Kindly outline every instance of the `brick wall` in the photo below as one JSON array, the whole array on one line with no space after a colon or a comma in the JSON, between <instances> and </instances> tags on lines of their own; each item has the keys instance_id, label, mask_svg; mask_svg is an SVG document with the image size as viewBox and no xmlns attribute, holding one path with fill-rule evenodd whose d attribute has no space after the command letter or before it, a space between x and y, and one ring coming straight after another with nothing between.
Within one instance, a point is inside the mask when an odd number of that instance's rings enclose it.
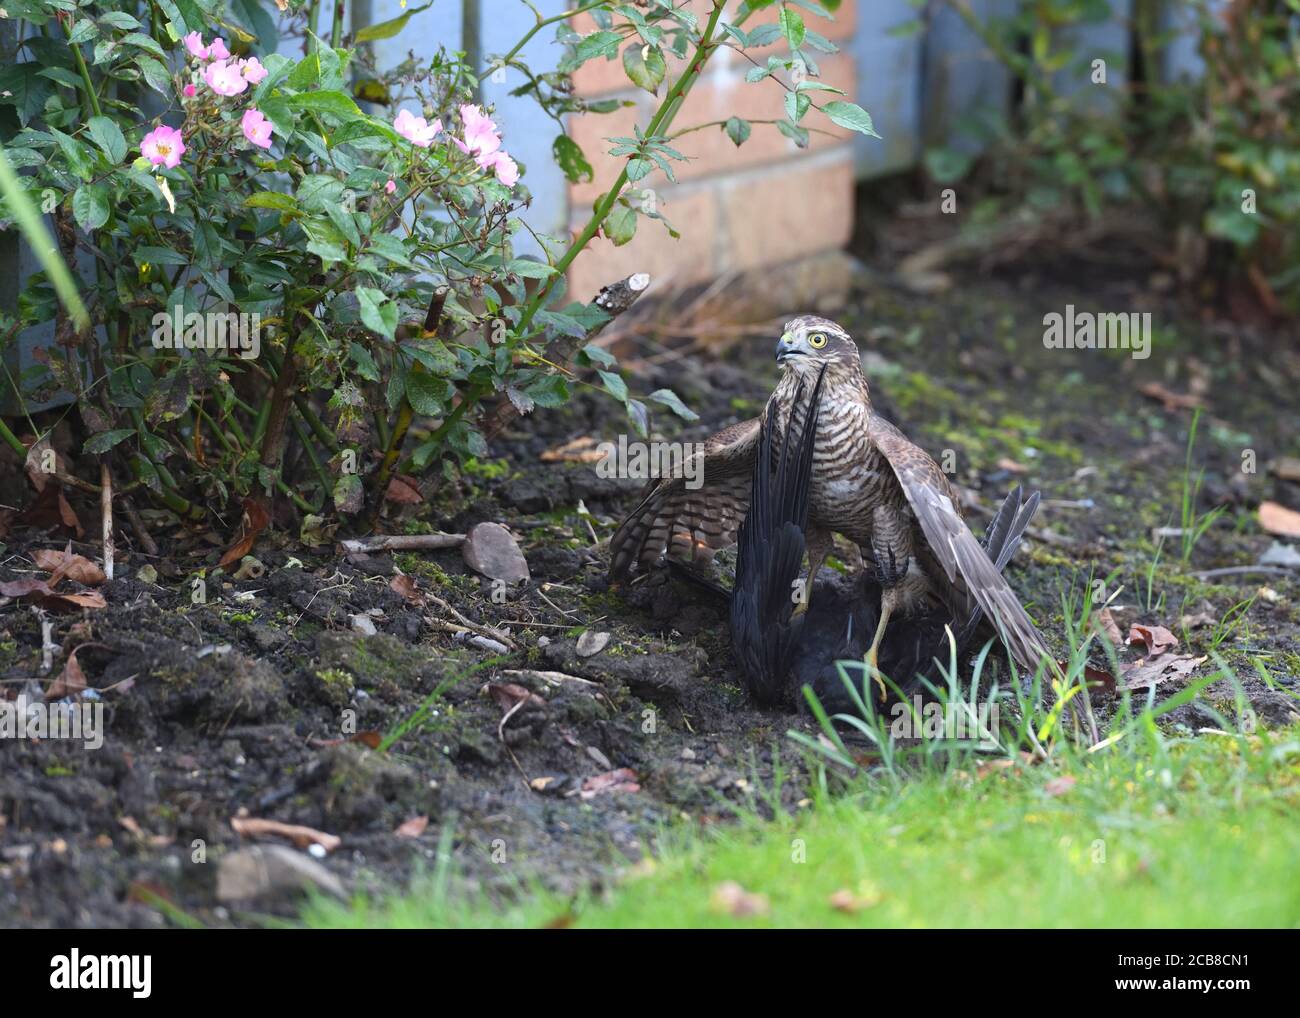
<instances>
[{"instance_id":1,"label":"brick wall","mask_svg":"<svg viewBox=\"0 0 1300 1018\"><path fill-rule=\"evenodd\" d=\"M602 237L595 238L570 269L570 288L575 299L587 299L599 286L638 270L652 273L658 289L704 281L733 270L745 271L844 246L853 226L854 149L848 133L811 111L803 123L831 131L831 136L812 134L809 148L800 149L770 124L753 124L751 138L737 148L717 126L685 135L672 144L691 161L673 164L676 185L657 170L636 185L651 189L658 209L682 235L674 241L662 223L639 216L636 236L621 248ZM611 186L625 161L606 154L611 136L632 136L634 123L644 128L658 104L655 96L630 86L618 60L587 62L575 76L575 89L586 98L625 98L636 104L606 115L589 114L574 118L570 131L594 166L594 180L568 186L570 228L578 231L590 216L594 200ZM720 49L675 118L673 131L737 115L752 121L782 117L784 89L771 79L749 84L743 77L752 64L737 52ZM845 0L833 23L806 13L808 26L836 42L842 51L833 55L816 54L822 80L856 97L855 63L847 48L856 24L856 0ZM776 18L776 5L751 17L745 29ZM784 42L751 53L761 62L784 47ZM583 33L596 27L584 16L574 26ZM683 70L683 60L669 63L669 78ZM699 1L697 13L706 14L709 4Z\"/></svg>"}]
</instances>

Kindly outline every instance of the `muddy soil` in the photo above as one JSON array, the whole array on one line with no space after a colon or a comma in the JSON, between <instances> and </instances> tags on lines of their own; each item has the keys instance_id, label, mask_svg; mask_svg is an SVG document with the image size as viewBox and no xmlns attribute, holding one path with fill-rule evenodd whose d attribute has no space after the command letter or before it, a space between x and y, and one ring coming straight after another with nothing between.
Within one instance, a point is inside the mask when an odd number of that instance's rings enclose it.
<instances>
[{"instance_id":1,"label":"muddy soil","mask_svg":"<svg viewBox=\"0 0 1300 1018\"><path fill-rule=\"evenodd\" d=\"M611 401L584 392L562 411L541 412L504 434L489 459L389 521L390 532L463 531L482 520L504 523L519 538L532 578L501 597L453 551L381 554L358 560L302 545L292 527L264 532L253 551L267 571L254 580L213 573L225 536L190 535L152 515L163 553L154 559L129 544L119 550L118 579L101 587L108 608L53 614L51 669L42 671L42 617L22 601L0 605L0 695L42 697L74 649L92 701L105 709L102 748L64 740L0 739L0 923L11 926L255 925L294 906L274 897L229 907L215 897L221 858L254 842L232 829L232 818L270 819L334 834L341 842L321 862L352 891L393 892L430 867L445 831L469 887L504 896L533 881L564 892L600 887L648 851L662 827L683 820L725 824L736 807L801 809L806 765L785 732L815 730L804 712L756 710L741 691L727 641L725 603L703 588L664 574L622 591L608 587L602 543L641 485L599 476L591 463L542 460L542 454L574 439L615 440L627 427ZM1274 574L1196 578L1194 572L1254 563L1273 541L1253 521L1262 498L1300 508L1300 488L1269 473L1270 460L1300 454L1300 366L1293 338L1193 320L1139 278L1071 284L1025 274L1014 278L968 279L946 292L919 297L867 272L841 316L860 342L878 405L937 458L950 449L978 533L986 507L1018 481L1043 489L1045 508L1008 574L1051 640L1064 648L1062 594L1094 577L1107 578L1122 620L1169 625L1196 655L1216 649L1243 679L1247 704L1223 681L1163 719L1173 729L1197 731L1248 706L1265 726L1295 721L1300 672L1300 582ZM760 331L717 358L701 352L640 367L636 389L673 388L702 418L697 425L655 416L665 436L692 441L758 411L776 379L771 335ZM1152 356L1044 349L1042 314L1065 307L1152 310L1158 327ZM1199 392L1206 405L1193 462L1205 472L1196 510L1229 507L1182 563L1176 537L1160 544L1152 529L1177 525L1190 413L1138 392L1151 381L1174 393ZM507 631L517 648L503 653L456 638L438 604L414 604L389 586L398 571L475 623ZM64 546L65 536L17 526L5 536L0 581L36 576L31 551ZM598 654L579 654L582 633L611 635ZM90 534L99 526L93 506L72 500ZM9 464L6 502L28 499ZM206 601L194 603L190 577L206 570ZM354 631L358 614L374 624L374 636ZM1242 472L1244 451L1253 450L1256 472ZM1200 614L1213 621L1182 627L1179 619ZM93 559L96 545L72 543Z\"/></svg>"}]
</instances>

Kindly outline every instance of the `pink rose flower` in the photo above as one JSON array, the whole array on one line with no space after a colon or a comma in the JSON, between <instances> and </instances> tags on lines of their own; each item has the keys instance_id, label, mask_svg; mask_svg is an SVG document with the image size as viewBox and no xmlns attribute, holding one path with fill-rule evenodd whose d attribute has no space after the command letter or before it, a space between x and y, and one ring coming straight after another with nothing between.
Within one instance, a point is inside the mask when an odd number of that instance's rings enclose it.
<instances>
[{"instance_id":1,"label":"pink rose flower","mask_svg":"<svg viewBox=\"0 0 1300 1018\"><path fill-rule=\"evenodd\" d=\"M209 48L209 55L211 59L218 60L228 60L231 55L223 39L217 37Z\"/></svg>"},{"instance_id":2,"label":"pink rose flower","mask_svg":"<svg viewBox=\"0 0 1300 1018\"><path fill-rule=\"evenodd\" d=\"M241 122L241 127L246 138L251 144L268 150L271 146L272 124L261 112L251 107L244 112Z\"/></svg>"},{"instance_id":3,"label":"pink rose flower","mask_svg":"<svg viewBox=\"0 0 1300 1018\"><path fill-rule=\"evenodd\" d=\"M462 152L474 154L481 167L487 165L479 158L488 156L500 148L501 142L495 123L483 113L480 107L466 104L461 106L460 112L464 128L464 141L453 139Z\"/></svg>"},{"instance_id":4,"label":"pink rose flower","mask_svg":"<svg viewBox=\"0 0 1300 1018\"><path fill-rule=\"evenodd\" d=\"M479 165L486 169L492 167L499 181L508 187L513 187L519 179L519 174L516 162L503 150L498 150L487 157L491 162L485 163L480 161Z\"/></svg>"},{"instance_id":5,"label":"pink rose flower","mask_svg":"<svg viewBox=\"0 0 1300 1018\"><path fill-rule=\"evenodd\" d=\"M186 48L191 55L197 59L202 60L208 59L211 51L211 47L203 46L201 34L194 30L183 37L183 41Z\"/></svg>"},{"instance_id":6,"label":"pink rose flower","mask_svg":"<svg viewBox=\"0 0 1300 1018\"><path fill-rule=\"evenodd\" d=\"M390 178L385 185L384 191L385 189L386 194L391 195L395 193L397 186L395 180Z\"/></svg>"},{"instance_id":7,"label":"pink rose flower","mask_svg":"<svg viewBox=\"0 0 1300 1018\"><path fill-rule=\"evenodd\" d=\"M256 85L266 78L269 72L255 56L238 61L238 66L244 78L251 84Z\"/></svg>"},{"instance_id":8,"label":"pink rose flower","mask_svg":"<svg viewBox=\"0 0 1300 1018\"><path fill-rule=\"evenodd\" d=\"M430 125L424 117L416 117L404 108L397 115L394 121L394 129L402 136L418 147L425 148L429 147L435 137L442 129L441 121L437 119Z\"/></svg>"},{"instance_id":9,"label":"pink rose flower","mask_svg":"<svg viewBox=\"0 0 1300 1018\"><path fill-rule=\"evenodd\" d=\"M178 165L185 150L181 132L177 129L161 124L143 138L140 146L141 154L155 166L163 166L169 169L174 168Z\"/></svg>"},{"instance_id":10,"label":"pink rose flower","mask_svg":"<svg viewBox=\"0 0 1300 1018\"><path fill-rule=\"evenodd\" d=\"M476 163L480 168L493 171L500 182L512 188L519 178L517 163L501 148L501 139L496 125L478 106L466 104L459 109L464 127L464 140L452 138L462 152L473 155Z\"/></svg>"},{"instance_id":11,"label":"pink rose flower","mask_svg":"<svg viewBox=\"0 0 1300 1018\"><path fill-rule=\"evenodd\" d=\"M197 92L196 86L192 82L186 84L183 89L183 95L188 98L191 98L195 96Z\"/></svg>"},{"instance_id":12,"label":"pink rose flower","mask_svg":"<svg viewBox=\"0 0 1300 1018\"><path fill-rule=\"evenodd\" d=\"M248 88L248 82L243 76L237 66L231 65L222 60L218 60L209 64L203 71L203 79L217 94L228 97L240 94Z\"/></svg>"}]
</instances>

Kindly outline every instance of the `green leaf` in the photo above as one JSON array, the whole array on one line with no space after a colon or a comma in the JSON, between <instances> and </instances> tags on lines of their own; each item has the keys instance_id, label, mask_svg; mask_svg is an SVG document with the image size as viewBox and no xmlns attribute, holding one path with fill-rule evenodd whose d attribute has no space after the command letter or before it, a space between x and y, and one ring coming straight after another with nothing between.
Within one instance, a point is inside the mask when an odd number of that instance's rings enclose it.
<instances>
[{"instance_id":1,"label":"green leaf","mask_svg":"<svg viewBox=\"0 0 1300 1018\"><path fill-rule=\"evenodd\" d=\"M365 287L357 287L355 291L358 299L361 321L367 328L390 341L395 341L395 330L398 319L398 306L379 290Z\"/></svg>"},{"instance_id":2,"label":"green leaf","mask_svg":"<svg viewBox=\"0 0 1300 1018\"><path fill-rule=\"evenodd\" d=\"M787 40L792 49L797 49L802 45L805 35L805 27L801 16L794 10L788 7L783 7L779 15L778 23L782 34Z\"/></svg>"},{"instance_id":3,"label":"green leaf","mask_svg":"<svg viewBox=\"0 0 1300 1018\"><path fill-rule=\"evenodd\" d=\"M82 19L74 24L68 36L69 45L77 46L99 36L98 27L90 19Z\"/></svg>"},{"instance_id":4,"label":"green leaf","mask_svg":"<svg viewBox=\"0 0 1300 1018\"><path fill-rule=\"evenodd\" d=\"M617 358L607 350L589 343L581 351L591 364L598 364L604 367L617 366Z\"/></svg>"},{"instance_id":5,"label":"green leaf","mask_svg":"<svg viewBox=\"0 0 1300 1018\"><path fill-rule=\"evenodd\" d=\"M657 89L664 79L666 72L666 63L659 47L631 44L623 50L623 66L628 78L637 86L653 94L657 94Z\"/></svg>"},{"instance_id":6,"label":"green leaf","mask_svg":"<svg viewBox=\"0 0 1300 1018\"><path fill-rule=\"evenodd\" d=\"M607 391L621 401L626 401L628 397L627 385L620 376L612 372L598 369L597 373L602 380Z\"/></svg>"},{"instance_id":7,"label":"green leaf","mask_svg":"<svg viewBox=\"0 0 1300 1018\"><path fill-rule=\"evenodd\" d=\"M105 153L114 165L121 163L127 155L127 144L122 132L113 120L105 116L94 116L87 123L87 130L93 140Z\"/></svg>"},{"instance_id":8,"label":"green leaf","mask_svg":"<svg viewBox=\"0 0 1300 1018\"><path fill-rule=\"evenodd\" d=\"M422 416L439 417L445 412L446 402L453 395L454 387L449 381L420 371L413 370L406 376L406 396L413 410Z\"/></svg>"},{"instance_id":9,"label":"green leaf","mask_svg":"<svg viewBox=\"0 0 1300 1018\"><path fill-rule=\"evenodd\" d=\"M97 433L91 436L85 443L83 447L83 453L90 454L100 454L106 452L127 438L135 434L135 429L115 429Z\"/></svg>"},{"instance_id":10,"label":"green leaf","mask_svg":"<svg viewBox=\"0 0 1300 1018\"><path fill-rule=\"evenodd\" d=\"M369 239L369 250L375 254L395 264L413 269L417 267L411 262L405 246L401 240L390 234L374 234Z\"/></svg>"},{"instance_id":11,"label":"green leaf","mask_svg":"<svg viewBox=\"0 0 1300 1018\"><path fill-rule=\"evenodd\" d=\"M548 375L524 387L524 391L538 406L549 409L563 406L569 399L569 389L567 383L561 375Z\"/></svg>"},{"instance_id":12,"label":"green leaf","mask_svg":"<svg viewBox=\"0 0 1300 1018\"><path fill-rule=\"evenodd\" d=\"M374 382L379 381L381 376L378 367L369 351L362 345L356 342L351 342L349 350L351 359L357 366L358 373L366 380Z\"/></svg>"},{"instance_id":13,"label":"green leaf","mask_svg":"<svg viewBox=\"0 0 1300 1018\"><path fill-rule=\"evenodd\" d=\"M427 3L420 7L410 9L398 17L376 24L367 26L360 29L354 34L354 42L361 43L390 38L398 35L412 17L430 7L432 3Z\"/></svg>"},{"instance_id":14,"label":"green leaf","mask_svg":"<svg viewBox=\"0 0 1300 1018\"><path fill-rule=\"evenodd\" d=\"M504 266L505 271L525 278L540 279L545 279L555 274L556 270L552 265L532 259L524 258L515 258Z\"/></svg>"},{"instance_id":15,"label":"green leaf","mask_svg":"<svg viewBox=\"0 0 1300 1018\"><path fill-rule=\"evenodd\" d=\"M345 473L336 481L333 491L333 498L337 511L344 513L355 513L360 511L364 504L364 494L362 482L359 475L351 473Z\"/></svg>"},{"instance_id":16,"label":"green leaf","mask_svg":"<svg viewBox=\"0 0 1300 1018\"><path fill-rule=\"evenodd\" d=\"M698 415L689 409L671 389L660 389L650 394L646 398L669 408L678 416L687 421L694 421L699 419Z\"/></svg>"},{"instance_id":17,"label":"green leaf","mask_svg":"<svg viewBox=\"0 0 1300 1018\"><path fill-rule=\"evenodd\" d=\"M785 93L785 108L787 115L791 121L796 123L801 120L809 108L811 101L808 95L800 91L793 91Z\"/></svg>"},{"instance_id":18,"label":"green leaf","mask_svg":"<svg viewBox=\"0 0 1300 1018\"><path fill-rule=\"evenodd\" d=\"M100 228L108 221L110 210L107 191L103 184L83 184L74 192L72 205L74 216L79 226L87 232Z\"/></svg>"},{"instance_id":19,"label":"green leaf","mask_svg":"<svg viewBox=\"0 0 1300 1018\"><path fill-rule=\"evenodd\" d=\"M319 53L314 51L296 63L287 78L286 85L295 90L306 90L320 81L321 67Z\"/></svg>"},{"instance_id":20,"label":"green leaf","mask_svg":"<svg viewBox=\"0 0 1300 1018\"><path fill-rule=\"evenodd\" d=\"M648 159L637 157L629 160L627 168L629 181L635 182L647 176L654 169L654 164Z\"/></svg>"},{"instance_id":21,"label":"green leaf","mask_svg":"<svg viewBox=\"0 0 1300 1018\"><path fill-rule=\"evenodd\" d=\"M149 56L140 56L136 62L147 84L154 90L164 95L170 95L172 91L172 83L170 75L163 63Z\"/></svg>"},{"instance_id":22,"label":"green leaf","mask_svg":"<svg viewBox=\"0 0 1300 1018\"><path fill-rule=\"evenodd\" d=\"M147 246L136 247L131 253L138 264L143 264L175 266L184 266L190 264L189 259L173 249L165 247Z\"/></svg>"},{"instance_id":23,"label":"green leaf","mask_svg":"<svg viewBox=\"0 0 1300 1018\"><path fill-rule=\"evenodd\" d=\"M610 58L617 54L619 46L623 40L623 34L614 31L600 30L582 37L574 48L574 52L561 63L559 69L562 73L570 73L589 60L599 56Z\"/></svg>"},{"instance_id":24,"label":"green leaf","mask_svg":"<svg viewBox=\"0 0 1300 1018\"><path fill-rule=\"evenodd\" d=\"M736 146L741 146L751 135L751 125L747 120L733 116L727 120L723 126L724 131Z\"/></svg>"},{"instance_id":25,"label":"green leaf","mask_svg":"<svg viewBox=\"0 0 1300 1018\"><path fill-rule=\"evenodd\" d=\"M49 133L53 135L68 164L68 168L77 176L84 180L89 181L94 175L94 163L90 149L86 146L70 136L50 126Z\"/></svg>"},{"instance_id":26,"label":"green leaf","mask_svg":"<svg viewBox=\"0 0 1300 1018\"><path fill-rule=\"evenodd\" d=\"M10 64L0 69L0 102L18 108L18 123L26 127L32 117L39 117L45 106L45 102L56 88L49 79L40 77L40 65L30 61L30 64Z\"/></svg>"},{"instance_id":27,"label":"green leaf","mask_svg":"<svg viewBox=\"0 0 1300 1018\"><path fill-rule=\"evenodd\" d=\"M298 94L288 98L288 103L291 108L307 110L344 117L362 117L361 111L353 99L343 92L328 90L317 90Z\"/></svg>"},{"instance_id":28,"label":"green leaf","mask_svg":"<svg viewBox=\"0 0 1300 1018\"><path fill-rule=\"evenodd\" d=\"M278 192L265 191L252 194L245 199L244 204L249 207L274 209L295 212L299 210L298 202L292 196Z\"/></svg>"},{"instance_id":29,"label":"green leaf","mask_svg":"<svg viewBox=\"0 0 1300 1018\"><path fill-rule=\"evenodd\" d=\"M637 226L637 214L635 210L629 207L620 205L615 207L609 214L604 223L603 230L606 237L612 241L615 246L621 246L629 242L635 234Z\"/></svg>"},{"instance_id":30,"label":"green leaf","mask_svg":"<svg viewBox=\"0 0 1300 1018\"><path fill-rule=\"evenodd\" d=\"M777 128L784 135L794 141L799 148L807 148L809 144L809 135L807 130L787 120L777 121Z\"/></svg>"},{"instance_id":31,"label":"green leaf","mask_svg":"<svg viewBox=\"0 0 1300 1018\"><path fill-rule=\"evenodd\" d=\"M594 174L593 168L579 145L566 135L560 134L553 143L553 157L569 182L576 183L593 180Z\"/></svg>"},{"instance_id":32,"label":"green leaf","mask_svg":"<svg viewBox=\"0 0 1300 1018\"><path fill-rule=\"evenodd\" d=\"M871 137L880 137L874 130L872 119L864 109L855 103L841 100L836 100L825 104L821 109L835 124Z\"/></svg>"}]
</instances>

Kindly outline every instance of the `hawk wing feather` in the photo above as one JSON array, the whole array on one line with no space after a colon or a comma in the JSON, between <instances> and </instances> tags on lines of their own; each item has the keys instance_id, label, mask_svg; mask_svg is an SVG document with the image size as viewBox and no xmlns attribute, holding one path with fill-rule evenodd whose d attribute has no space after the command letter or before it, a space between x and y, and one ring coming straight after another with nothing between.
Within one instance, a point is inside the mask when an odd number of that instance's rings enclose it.
<instances>
[{"instance_id":1,"label":"hawk wing feather","mask_svg":"<svg viewBox=\"0 0 1300 1018\"><path fill-rule=\"evenodd\" d=\"M654 479L648 483L638 506L624 519L610 540L611 563L610 576L614 579L626 578L635 568L647 569L664 557L693 564L710 561L716 551L734 545L738 529L748 512L751 492L751 473L759 443L761 418L755 418L729 426L707 440L684 466L680 477ZM702 483L695 491L687 488L687 479L699 470Z\"/></svg>"},{"instance_id":2,"label":"hawk wing feather","mask_svg":"<svg viewBox=\"0 0 1300 1018\"><path fill-rule=\"evenodd\" d=\"M1006 646L1020 666L1034 672L1043 657L1052 658L1042 638L1017 597L955 509L952 487L932 459L890 423L873 414L868 425L871 439L890 464L919 523L930 552L957 595L965 595L970 610L977 606L993 623ZM1037 499L1030 499L1031 504L1020 508L1036 509Z\"/></svg>"}]
</instances>

